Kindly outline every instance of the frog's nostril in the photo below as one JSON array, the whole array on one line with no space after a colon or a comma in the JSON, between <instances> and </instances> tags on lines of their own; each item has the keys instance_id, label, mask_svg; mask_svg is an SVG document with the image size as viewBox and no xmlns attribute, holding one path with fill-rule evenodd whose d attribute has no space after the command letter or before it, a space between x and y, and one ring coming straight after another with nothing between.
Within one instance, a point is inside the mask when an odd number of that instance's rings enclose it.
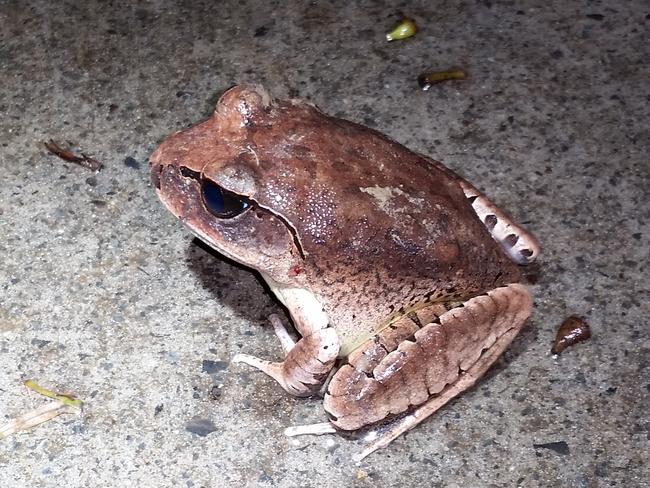
<instances>
[{"instance_id":1,"label":"frog's nostril","mask_svg":"<svg viewBox=\"0 0 650 488\"><path fill-rule=\"evenodd\" d=\"M201 175L199 172L190 169L182 165L179 169L180 172L183 177L198 180L200 179Z\"/></svg>"},{"instance_id":2,"label":"frog's nostril","mask_svg":"<svg viewBox=\"0 0 650 488\"><path fill-rule=\"evenodd\" d=\"M150 170L151 179L152 183L157 190L161 189L160 179L162 171L162 165L158 163L152 163L151 172Z\"/></svg>"}]
</instances>

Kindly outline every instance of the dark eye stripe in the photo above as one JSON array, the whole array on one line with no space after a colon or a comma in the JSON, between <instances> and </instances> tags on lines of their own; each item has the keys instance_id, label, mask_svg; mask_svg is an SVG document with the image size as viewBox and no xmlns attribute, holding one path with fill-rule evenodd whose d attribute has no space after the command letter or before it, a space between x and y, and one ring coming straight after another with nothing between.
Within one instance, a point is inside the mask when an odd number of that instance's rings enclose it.
<instances>
[{"instance_id":1,"label":"dark eye stripe","mask_svg":"<svg viewBox=\"0 0 650 488\"><path fill-rule=\"evenodd\" d=\"M210 180L204 179L201 182L201 186L203 201L209 212L219 218L226 219L232 218L242 213L251 207L250 201L245 197L226 190Z\"/></svg>"}]
</instances>

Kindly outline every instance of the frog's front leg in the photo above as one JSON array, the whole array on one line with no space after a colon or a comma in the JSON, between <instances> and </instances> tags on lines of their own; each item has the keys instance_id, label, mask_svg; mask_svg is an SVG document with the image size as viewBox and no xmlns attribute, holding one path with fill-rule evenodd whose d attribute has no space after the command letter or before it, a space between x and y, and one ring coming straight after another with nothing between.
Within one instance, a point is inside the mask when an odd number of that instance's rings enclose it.
<instances>
[{"instance_id":1,"label":"frog's front leg","mask_svg":"<svg viewBox=\"0 0 650 488\"><path fill-rule=\"evenodd\" d=\"M296 396L308 396L317 392L329 374L337 357L339 349L339 341L335 330L330 327L310 331L309 335L295 342L282 323L278 315L271 315L270 319L285 354L285 359L281 362L273 362L265 360L246 354L238 354L231 361L248 364L260 370L273 378L289 393Z\"/></svg>"}]
</instances>

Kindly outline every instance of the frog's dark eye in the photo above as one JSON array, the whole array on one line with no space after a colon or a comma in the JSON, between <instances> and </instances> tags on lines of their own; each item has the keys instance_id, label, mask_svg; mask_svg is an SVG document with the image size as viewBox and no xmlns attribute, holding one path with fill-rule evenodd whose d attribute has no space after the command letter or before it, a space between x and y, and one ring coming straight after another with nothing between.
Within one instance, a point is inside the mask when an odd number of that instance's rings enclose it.
<instances>
[{"instance_id":1,"label":"frog's dark eye","mask_svg":"<svg viewBox=\"0 0 650 488\"><path fill-rule=\"evenodd\" d=\"M203 179L201 183L203 200L206 208L214 215L219 218L226 219L232 218L242 213L251 206L250 201L245 197L226 190L210 180Z\"/></svg>"}]
</instances>

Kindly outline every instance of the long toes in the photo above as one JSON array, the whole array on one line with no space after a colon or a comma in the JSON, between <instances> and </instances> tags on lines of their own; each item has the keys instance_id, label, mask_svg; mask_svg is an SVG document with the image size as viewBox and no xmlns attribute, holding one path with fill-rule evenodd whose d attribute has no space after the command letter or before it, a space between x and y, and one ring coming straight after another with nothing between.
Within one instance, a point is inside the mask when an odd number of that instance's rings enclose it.
<instances>
[{"instance_id":1,"label":"long toes","mask_svg":"<svg viewBox=\"0 0 650 488\"><path fill-rule=\"evenodd\" d=\"M304 435L320 435L336 433L337 431L335 427L331 423L327 422L311 424L306 425L292 426L285 429L284 434L289 437Z\"/></svg>"}]
</instances>

